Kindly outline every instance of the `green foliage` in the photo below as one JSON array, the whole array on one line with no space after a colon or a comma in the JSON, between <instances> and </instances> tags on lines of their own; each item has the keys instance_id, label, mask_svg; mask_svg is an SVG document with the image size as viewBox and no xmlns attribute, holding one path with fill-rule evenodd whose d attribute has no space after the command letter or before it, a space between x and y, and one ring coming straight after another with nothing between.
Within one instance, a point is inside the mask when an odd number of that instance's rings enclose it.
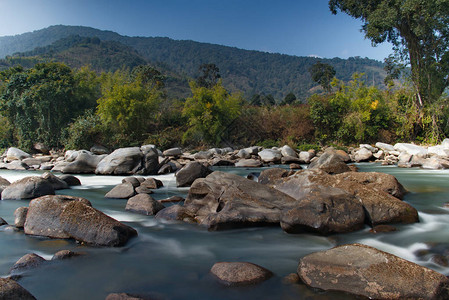
<instances>
[{"instance_id":1,"label":"green foliage","mask_svg":"<svg viewBox=\"0 0 449 300\"><path fill-rule=\"evenodd\" d=\"M258 143L257 144L257 145L267 149L269 149L273 147L280 147L281 145L279 144L282 144L278 141L270 139L266 139L268 140L264 140Z\"/></svg>"},{"instance_id":2,"label":"green foliage","mask_svg":"<svg viewBox=\"0 0 449 300\"><path fill-rule=\"evenodd\" d=\"M331 65L318 61L308 69L313 81L319 84L325 91L330 92L331 90L331 86L330 84L333 78L335 77L336 73L335 69Z\"/></svg>"},{"instance_id":3,"label":"green foliage","mask_svg":"<svg viewBox=\"0 0 449 300\"><path fill-rule=\"evenodd\" d=\"M297 99L294 93L290 92L291 93L287 94L281 104L282 105L290 105L294 103Z\"/></svg>"},{"instance_id":4,"label":"green foliage","mask_svg":"<svg viewBox=\"0 0 449 300\"><path fill-rule=\"evenodd\" d=\"M227 136L227 126L231 124L240 113L241 107L243 100L240 94L232 94L228 93L219 81L216 85L211 88L201 87L194 82L190 83L192 93L192 97L187 98L184 105L183 114L188 120L189 128L183 137L184 141L190 140L199 143L204 142L217 145Z\"/></svg>"},{"instance_id":5,"label":"green foliage","mask_svg":"<svg viewBox=\"0 0 449 300\"><path fill-rule=\"evenodd\" d=\"M316 151L320 151L321 149L322 148L318 145L314 144L309 144L306 143L298 145L297 146L296 148L300 151L308 151L312 149Z\"/></svg>"},{"instance_id":6,"label":"green foliage","mask_svg":"<svg viewBox=\"0 0 449 300\"><path fill-rule=\"evenodd\" d=\"M2 73L2 78L6 83L0 98L2 115L7 117L10 124L14 124L14 136L19 146L29 150L34 142L42 142L51 147L61 147L61 130L74 118L83 112L89 105L87 96L81 99L77 99L77 82L71 69L65 65L57 63L42 63L29 70L11 69Z\"/></svg>"},{"instance_id":7,"label":"green foliage","mask_svg":"<svg viewBox=\"0 0 449 300\"><path fill-rule=\"evenodd\" d=\"M374 141L381 129L387 129L389 124L390 114L384 98L383 92L374 86L368 87L361 78L362 75L356 73L348 86L340 81L334 80L333 85L337 87L337 92L328 96L314 95L308 100L311 107L311 117L317 130L317 138L323 141L338 140L344 143L364 142Z\"/></svg>"},{"instance_id":8,"label":"green foliage","mask_svg":"<svg viewBox=\"0 0 449 300\"><path fill-rule=\"evenodd\" d=\"M140 77L136 77L133 81L128 71L117 71L113 73L102 74L101 83L102 81L102 96L98 101L97 113L104 125L110 128L113 132L117 134L117 141L126 142L143 140L143 135L150 130L158 115L158 108L161 102L164 98L164 94L158 85L144 85Z\"/></svg>"},{"instance_id":9,"label":"green foliage","mask_svg":"<svg viewBox=\"0 0 449 300\"><path fill-rule=\"evenodd\" d=\"M93 110L87 110L84 114L75 119L73 123L68 126L65 133L66 137L64 143L66 149L89 149L95 144L105 144L105 138L108 134L106 128L102 124L99 116L94 113Z\"/></svg>"},{"instance_id":10,"label":"green foliage","mask_svg":"<svg viewBox=\"0 0 449 300\"><path fill-rule=\"evenodd\" d=\"M221 76L219 72L219 68L214 64L202 64L199 68L200 75L198 77L196 81L197 86L201 87L210 88L211 88L217 84L219 79L221 78Z\"/></svg>"}]
</instances>

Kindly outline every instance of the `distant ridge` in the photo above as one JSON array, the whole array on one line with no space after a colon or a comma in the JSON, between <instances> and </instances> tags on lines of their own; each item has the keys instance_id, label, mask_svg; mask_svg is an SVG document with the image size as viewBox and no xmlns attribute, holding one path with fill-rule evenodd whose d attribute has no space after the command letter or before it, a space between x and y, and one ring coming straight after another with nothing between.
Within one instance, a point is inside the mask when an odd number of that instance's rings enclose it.
<instances>
[{"instance_id":1,"label":"distant ridge","mask_svg":"<svg viewBox=\"0 0 449 300\"><path fill-rule=\"evenodd\" d=\"M129 57L137 61L137 56L163 70L180 74L180 77L196 77L199 65L206 63L213 63L218 66L223 79L223 83L226 88L233 91L243 91L247 98L254 94L271 94L279 100L292 91L298 98L304 99L318 86L311 80L308 70L317 60L333 65L337 72L337 77L348 82L354 72L365 73L369 84L381 85L385 76L382 63L371 59L358 57L346 59L335 58L331 59L325 59L314 57L299 57L295 56L240 49L232 47L186 40L175 40L164 37L127 37L111 31L100 30L90 27L57 25L20 35L0 37L0 59L21 52L22 56L31 54L35 48L48 46L62 39L73 36L88 37L96 37L103 41L113 41L133 49L127 54L125 48L115 45L122 57ZM52 53L54 59L68 63L69 55L58 55ZM71 54L80 55L73 48ZM101 52L96 52L95 56L102 56ZM39 53L39 57L47 54ZM107 72L112 68L104 68Z\"/></svg>"}]
</instances>

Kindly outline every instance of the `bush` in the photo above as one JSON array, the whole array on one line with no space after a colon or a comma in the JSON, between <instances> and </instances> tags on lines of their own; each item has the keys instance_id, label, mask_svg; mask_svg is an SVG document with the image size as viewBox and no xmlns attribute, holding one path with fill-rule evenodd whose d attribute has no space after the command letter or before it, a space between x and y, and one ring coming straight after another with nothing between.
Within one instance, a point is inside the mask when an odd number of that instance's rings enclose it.
<instances>
[{"instance_id":1,"label":"bush","mask_svg":"<svg viewBox=\"0 0 449 300\"><path fill-rule=\"evenodd\" d=\"M68 127L65 132L65 149L88 149L95 144L108 144L104 137L106 136L104 127L103 127L99 116L95 114L92 110L88 110L84 115L80 116L72 123Z\"/></svg>"}]
</instances>

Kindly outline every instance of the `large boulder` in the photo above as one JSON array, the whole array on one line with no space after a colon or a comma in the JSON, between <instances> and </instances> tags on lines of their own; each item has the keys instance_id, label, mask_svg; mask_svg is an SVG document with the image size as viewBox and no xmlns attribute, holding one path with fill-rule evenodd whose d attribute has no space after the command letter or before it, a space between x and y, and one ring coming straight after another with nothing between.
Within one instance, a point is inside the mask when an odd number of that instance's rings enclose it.
<instances>
[{"instance_id":1,"label":"large boulder","mask_svg":"<svg viewBox=\"0 0 449 300\"><path fill-rule=\"evenodd\" d=\"M161 203L152 198L150 195L146 194L138 194L128 200L125 209L128 211L135 212L140 214L149 215L155 215L161 210L165 208L165 206Z\"/></svg>"},{"instance_id":2,"label":"large boulder","mask_svg":"<svg viewBox=\"0 0 449 300\"><path fill-rule=\"evenodd\" d=\"M17 282L10 278L0 278L0 299L9 300L19 299L24 300L36 300L36 298L19 284Z\"/></svg>"},{"instance_id":3,"label":"large boulder","mask_svg":"<svg viewBox=\"0 0 449 300\"><path fill-rule=\"evenodd\" d=\"M41 177L51 183L54 189L55 190L68 189L69 187L68 183L65 181L59 178L50 172L45 172L45 173L41 175Z\"/></svg>"},{"instance_id":4,"label":"large boulder","mask_svg":"<svg viewBox=\"0 0 449 300\"><path fill-rule=\"evenodd\" d=\"M309 168L310 169L319 169L327 173L332 174L337 174L350 171L350 168L344 163L342 159L339 155L334 152L325 152L317 159L310 163Z\"/></svg>"},{"instance_id":5,"label":"large boulder","mask_svg":"<svg viewBox=\"0 0 449 300\"><path fill-rule=\"evenodd\" d=\"M297 272L303 282L312 287L324 290L337 290L363 296L372 299L448 299L449 280L446 276L393 255L364 245L355 244L341 246L325 251L310 254L304 257L300 261Z\"/></svg>"},{"instance_id":6,"label":"large boulder","mask_svg":"<svg viewBox=\"0 0 449 300\"><path fill-rule=\"evenodd\" d=\"M277 163L281 161L282 156L281 151L277 150L267 149L261 150L263 151L258 152L258 155L263 162L267 163L274 162L272 163Z\"/></svg>"},{"instance_id":7,"label":"large boulder","mask_svg":"<svg viewBox=\"0 0 449 300\"><path fill-rule=\"evenodd\" d=\"M281 153L283 157L298 157L298 155L295 150L290 147L291 146L285 145L281 148Z\"/></svg>"},{"instance_id":8,"label":"large boulder","mask_svg":"<svg viewBox=\"0 0 449 300\"><path fill-rule=\"evenodd\" d=\"M121 223L90 206L90 202L82 198L69 196L57 195L55 196L46 196L35 199L30 202L28 213L24 229L26 234L45 236L53 238L71 238L84 243L100 246L122 246L132 237L138 234L133 228Z\"/></svg>"},{"instance_id":9,"label":"large boulder","mask_svg":"<svg viewBox=\"0 0 449 300\"><path fill-rule=\"evenodd\" d=\"M199 223L206 226L211 230L217 230L251 226L270 225L274 225L279 224L282 211L286 208L291 208L296 206L296 200L270 187L242 177L237 175L216 171L204 178L198 179L194 182L190 189L183 208Z\"/></svg>"},{"instance_id":10,"label":"large boulder","mask_svg":"<svg viewBox=\"0 0 449 300\"><path fill-rule=\"evenodd\" d=\"M189 186L197 179L206 177L209 173L210 175L211 171L209 168L198 162L190 162L175 174L176 178L177 186L180 187L184 187Z\"/></svg>"},{"instance_id":11,"label":"large boulder","mask_svg":"<svg viewBox=\"0 0 449 300\"><path fill-rule=\"evenodd\" d=\"M350 232L364 228L365 214L363 207L356 197L338 188L317 188L311 190L306 196L299 199L298 205L282 214L280 224L283 230L288 233L297 233L310 232L322 234L341 233Z\"/></svg>"},{"instance_id":12,"label":"large boulder","mask_svg":"<svg viewBox=\"0 0 449 300\"><path fill-rule=\"evenodd\" d=\"M356 162L360 162L369 161L373 156L373 152L370 150L366 148L360 148L360 149L356 151L354 155L354 159Z\"/></svg>"},{"instance_id":13,"label":"large boulder","mask_svg":"<svg viewBox=\"0 0 449 300\"><path fill-rule=\"evenodd\" d=\"M270 169L266 169L261 172L258 178L258 182L262 184L267 184L271 185L278 181L280 179L286 177L290 175L290 171L286 169L280 168L268 168Z\"/></svg>"},{"instance_id":14,"label":"large boulder","mask_svg":"<svg viewBox=\"0 0 449 300\"><path fill-rule=\"evenodd\" d=\"M411 155L419 156L422 157L426 157L428 153L428 149L424 147L413 144L403 143L398 143L394 145L394 149L397 151L401 152L405 152Z\"/></svg>"},{"instance_id":15,"label":"large boulder","mask_svg":"<svg viewBox=\"0 0 449 300\"><path fill-rule=\"evenodd\" d=\"M120 175L143 174L153 174L157 171L159 164L157 151L153 148L147 148L144 153L139 147L130 147L128 148L121 148L114 151L99 162L95 171L96 174L109 175Z\"/></svg>"},{"instance_id":16,"label":"large boulder","mask_svg":"<svg viewBox=\"0 0 449 300\"><path fill-rule=\"evenodd\" d=\"M134 186L130 183L128 182L126 183L122 183L117 185L105 195L105 198L126 199L128 199L132 197L136 194Z\"/></svg>"},{"instance_id":17,"label":"large boulder","mask_svg":"<svg viewBox=\"0 0 449 300\"><path fill-rule=\"evenodd\" d=\"M11 183L6 179L4 179L4 178L0 176L0 196L2 192L7 186L9 186Z\"/></svg>"},{"instance_id":18,"label":"large boulder","mask_svg":"<svg viewBox=\"0 0 449 300\"><path fill-rule=\"evenodd\" d=\"M96 155L88 151L79 151L76 156L76 159L68 164L61 169L62 173L77 174L90 173L94 173L100 161L104 159L108 155L104 154L100 155Z\"/></svg>"},{"instance_id":19,"label":"large boulder","mask_svg":"<svg viewBox=\"0 0 449 300\"><path fill-rule=\"evenodd\" d=\"M250 285L254 284L259 283L268 279L273 276L272 272L262 267L252 263L246 262L219 262L215 263L211 269L211 273L219 279L220 283L228 286L245 285Z\"/></svg>"},{"instance_id":20,"label":"large boulder","mask_svg":"<svg viewBox=\"0 0 449 300\"><path fill-rule=\"evenodd\" d=\"M378 142L375 144L375 148L376 147L385 151L392 152L390 151L395 151L394 146L389 144Z\"/></svg>"},{"instance_id":21,"label":"large boulder","mask_svg":"<svg viewBox=\"0 0 449 300\"><path fill-rule=\"evenodd\" d=\"M19 149L14 147L9 147L6 154L6 158L8 161L17 160L22 160L22 159L31 157L31 155Z\"/></svg>"},{"instance_id":22,"label":"large boulder","mask_svg":"<svg viewBox=\"0 0 449 300\"><path fill-rule=\"evenodd\" d=\"M30 199L39 197L45 195L54 195L55 193L53 185L51 182L43 178L36 176L32 176L30 177L26 177L14 182L8 186L4 189L1 195L2 200L25 199Z\"/></svg>"},{"instance_id":23,"label":"large boulder","mask_svg":"<svg viewBox=\"0 0 449 300\"><path fill-rule=\"evenodd\" d=\"M285 178L282 183L275 185L276 189L297 199L307 198L311 191L318 189L324 190L330 188L337 188L357 197L365 210L367 219L366 222L372 225L391 223L411 223L419 221L417 210L407 203L391 195L393 194L399 197L404 193L403 187L399 184L395 178L390 175L372 172L373 173L367 173L349 172L335 175L331 175L319 170L303 170L297 172L292 176Z\"/></svg>"}]
</instances>

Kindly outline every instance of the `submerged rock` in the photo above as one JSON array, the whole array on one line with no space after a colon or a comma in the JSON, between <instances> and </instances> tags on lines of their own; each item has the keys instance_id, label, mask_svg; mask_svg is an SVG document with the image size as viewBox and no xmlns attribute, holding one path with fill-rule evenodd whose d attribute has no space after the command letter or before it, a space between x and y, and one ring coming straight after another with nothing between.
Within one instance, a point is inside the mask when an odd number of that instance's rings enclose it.
<instances>
[{"instance_id":1,"label":"submerged rock","mask_svg":"<svg viewBox=\"0 0 449 300\"><path fill-rule=\"evenodd\" d=\"M27 270L38 267L46 262L46 260L42 257L34 253L30 253L32 254L27 254L20 258L14 265L10 270L10 274L15 275L22 273Z\"/></svg>"},{"instance_id":2,"label":"submerged rock","mask_svg":"<svg viewBox=\"0 0 449 300\"><path fill-rule=\"evenodd\" d=\"M211 273L217 277L223 285L233 286L240 285L250 285L259 283L268 279L273 276L272 272L262 267L252 263L246 262L219 262L215 263L211 269Z\"/></svg>"},{"instance_id":3,"label":"submerged rock","mask_svg":"<svg viewBox=\"0 0 449 300\"><path fill-rule=\"evenodd\" d=\"M75 257L83 255L81 253L75 252L68 250L61 250L54 254L51 260L63 260Z\"/></svg>"},{"instance_id":4,"label":"submerged rock","mask_svg":"<svg viewBox=\"0 0 449 300\"><path fill-rule=\"evenodd\" d=\"M310 254L301 259L297 271L302 281L311 287L326 290L338 290L375 299L448 299L449 280L446 276L393 255L364 245L354 244L341 246L325 251Z\"/></svg>"},{"instance_id":5,"label":"submerged rock","mask_svg":"<svg viewBox=\"0 0 449 300\"><path fill-rule=\"evenodd\" d=\"M0 299L9 300L17 299L24 300L36 300L36 298L19 284L15 281L13 279L7 278L0 278Z\"/></svg>"}]
</instances>

